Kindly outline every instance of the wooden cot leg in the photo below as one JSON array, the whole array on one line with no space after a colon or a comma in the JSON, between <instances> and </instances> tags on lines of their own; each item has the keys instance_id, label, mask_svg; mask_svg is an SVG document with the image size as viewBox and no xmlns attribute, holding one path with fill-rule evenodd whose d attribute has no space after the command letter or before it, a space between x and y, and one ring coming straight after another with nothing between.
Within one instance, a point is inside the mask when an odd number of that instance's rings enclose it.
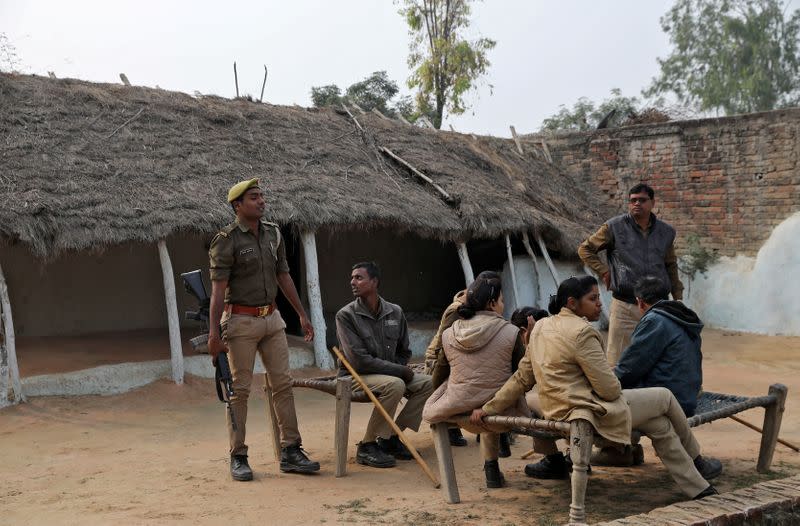
<instances>
[{"instance_id":1,"label":"wooden cot leg","mask_svg":"<svg viewBox=\"0 0 800 526\"><path fill-rule=\"evenodd\" d=\"M774 384L769 387L768 395L774 395L776 399L775 403L765 408L765 413L762 436L757 465L757 472L762 473L767 473L770 469L777 440L781 425L788 390L786 386L782 384Z\"/></svg>"},{"instance_id":2,"label":"wooden cot leg","mask_svg":"<svg viewBox=\"0 0 800 526\"><path fill-rule=\"evenodd\" d=\"M265 374L265 386L264 388L266 397L267 415L271 425L272 438L272 442L275 459L279 463L281 456L280 434L273 402L273 394L269 382L268 374Z\"/></svg>"},{"instance_id":3,"label":"wooden cot leg","mask_svg":"<svg viewBox=\"0 0 800 526\"><path fill-rule=\"evenodd\" d=\"M335 477L341 477L346 474L347 452L349 437L349 426L351 406L352 390L352 382L350 376L346 377L338 377L336 381L336 402L335 431L334 444L336 456Z\"/></svg>"},{"instance_id":4,"label":"wooden cot leg","mask_svg":"<svg viewBox=\"0 0 800 526\"><path fill-rule=\"evenodd\" d=\"M448 425L445 421L441 423L431 424L431 430L433 435L435 448L439 467L442 490L445 496L447 502L453 504L460 503L460 499L455 472L451 446L449 440Z\"/></svg>"},{"instance_id":5,"label":"wooden cot leg","mask_svg":"<svg viewBox=\"0 0 800 526\"><path fill-rule=\"evenodd\" d=\"M588 469L593 441L593 426L587 421L580 418L571 422L570 439L570 454L573 465L571 479L571 501L569 519L569 525L581 525L586 524L585 497L588 479Z\"/></svg>"}]
</instances>

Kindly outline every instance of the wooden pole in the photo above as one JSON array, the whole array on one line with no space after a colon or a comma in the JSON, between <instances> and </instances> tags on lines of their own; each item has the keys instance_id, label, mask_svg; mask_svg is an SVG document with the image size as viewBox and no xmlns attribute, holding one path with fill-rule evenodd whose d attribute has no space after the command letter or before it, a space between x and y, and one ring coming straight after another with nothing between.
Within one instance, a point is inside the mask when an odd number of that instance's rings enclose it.
<instances>
[{"instance_id":1,"label":"wooden pole","mask_svg":"<svg viewBox=\"0 0 800 526\"><path fill-rule=\"evenodd\" d=\"M0 268L0 314L2 314L2 323L4 331L4 346L6 357L8 375L10 379L10 383L13 393L10 401L13 403L25 402L25 398L23 393L16 354L15 337L14 327L9 294L6 281L1 266ZM7 392L2 392L2 397L7 398Z\"/></svg>"},{"instance_id":2,"label":"wooden pole","mask_svg":"<svg viewBox=\"0 0 800 526\"><path fill-rule=\"evenodd\" d=\"M170 347L171 355L172 376L173 380L176 384L182 384L184 377L184 365L180 332L180 324L178 314L175 287L175 283L172 265L165 241L163 239L158 241L158 248L162 271L168 321Z\"/></svg>"},{"instance_id":3,"label":"wooden pole","mask_svg":"<svg viewBox=\"0 0 800 526\"><path fill-rule=\"evenodd\" d=\"M239 90L238 79L237 66L235 61L234 60L233 66L235 81L236 98L239 98Z\"/></svg>"},{"instance_id":4,"label":"wooden pole","mask_svg":"<svg viewBox=\"0 0 800 526\"><path fill-rule=\"evenodd\" d=\"M512 137L517 147L517 149L520 154L524 154L524 152L521 143L517 134L514 125L510 126L510 130L512 134Z\"/></svg>"},{"instance_id":5,"label":"wooden pole","mask_svg":"<svg viewBox=\"0 0 800 526\"><path fill-rule=\"evenodd\" d=\"M506 248L508 263L510 271L512 284L512 288L514 295L514 299L513 308L515 309L520 306L519 295L519 291L517 285L516 275L513 260L510 238L509 234L505 235Z\"/></svg>"},{"instance_id":6,"label":"wooden pole","mask_svg":"<svg viewBox=\"0 0 800 526\"><path fill-rule=\"evenodd\" d=\"M460 499L455 472L451 445L449 441L448 424L443 422L431 426L439 468L440 477L443 482L442 489L445 495L447 502L451 504L459 503Z\"/></svg>"},{"instance_id":7,"label":"wooden pole","mask_svg":"<svg viewBox=\"0 0 800 526\"><path fill-rule=\"evenodd\" d=\"M560 283L560 279L557 271L550 256L546 246L540 234L536 232L535 238L550 271L555 281L557 288Z\"/></svg>"},{"instance_id":8,"label":"wooden pole","mask_svg":"<svg viewBox=\"0 0 800 526\"><path fill-rule=\"evenodd\" d=\"M7 350L4 342L4 338L0 335L0 408L8 406L12 403L9 397L9 379L8 356ZM2 310L0 307L0 329L3 325L2 320Z\"/></svg>"},{"instance_id":9,"label":"wooden pole","mask_svg":"<svg viewBox=\"0 0 800 526\"><path fill-rule=\"evenodd\" d=\"M781 425L788 390L786 386L781 384L774 384L769 387L768 394L776 397L776 402L766 408L765 413L762 436L757 464L757 471L760 473L765 473L769 471L772 462L774 451Z\"/></svg>"},{"instance_id":10,"label":"wooden pole","mask_svg":"<svg viewBox=\"0 0 800 526\"><path fill-rule=\"evenodd\" d=\"M570 456L573 464L571 478L571 500L569 518L569 525L586 525L585 495L588 481L588 468L593 442L593 427L587 420L581 419L571 421L570 444Z\"/></svg>"},{"instance_id":11,"label":"wooden pole","mask_svg":"<svg viewBox=\"0 0 800 526\"><path fill-rule=\"evenodd\" d=\"M532 260L534 273L535 285L535 295L537 299L537 304L547 306L541 294L540 271L538 261L530 244L528 234L525 230L522 235L522 241L526 251Z\"/></svg>"},{"instance_id":12,"label":"wooden pole","mask_svg":"<svg viewBox=\"0 0 800 526\"><path fill-rule=\"evenodd\" d=\"M448 202L452 202L453 200L451 196L441 186L436 183L429 177L418 170L409 163L397 155L387 148L383 147L378 148L384 153L405 166L415 175L435 188L440 195Z\"/></svg>"},{"instance_id":13,"label":"wooden pole","mask_svg":"<svg viewBox=\"0 0 800 526\"><path fill-rule=\"evenodd\" d=\"M750 423L733 415L732 414L729 418L759 433L763 434L763 430L757 426ZM800 446L795 445L781 438L777 438L777 442L797 452L800 452Z\"/></svg>"},{"instance_id":14,"label":"wooden pole","mask_svg":"<svg viewBox=\"0 0 800 526\"><path fill-rule=\"evenodd\" d=\"M440 484L426 462L421 457L417 451L382 405L364 381L352 367L338 347L334 346L333 350L337 357L350 373L354 380L358 383L387 422L395 432L401 441L408 449L418 464L434 484L435 488L439 488Z\"/></svg>"},{"instance_id":15,"label":"wooden pole","mask_svg":"<svg viewBox=\"0 0 800 526\"><path fill-rule=\"evenodd\" d=\"M554 164L547 144L543 137L541 141L541 146L545 156L547 160L550 164Z\"/></svg>"},{"instance_id":16,"label":"wooden pole","mask_svg":"<svg viewBox=\"0 0 800 526\"><path fill-rule=\"evenodd\" d=\"M381 118L385 120L391 120L376 108L374 106L371 111L375 114L379 116Z\"/></svg>"},{"instance_id":17,"label":"wooden pole","mask_svg":"<svg viewBox=\"0 0 800 526\"><path fill-rule=\"evenodd\" d=\"M336 381L335 441L334 439L336 454L335 477L343 477L346 473L347 451L349 436L349 427L352 393L352 384L349 378L343 377L338 377Z\"/></svg>"},{"instance_id":18,"label":"wooden pole","mask_svg":"<svg viewBox=\"0 0 800 526\"><path fill-rule=\"evenodd\" d=\"M342 107L348 115L354 122L360 131L364 132L363 128L349 109L345 103L342 103Z\"/></svg>"},{"instance_id":19,"label":"wooden pole","mask_svg":"<svg viewBox=\"0 0 800 526\"><path fill-rule=\"evenodd\" d=\"M263 97L266 83L268 74L268 70L266 65L264 65L265 74L263 80L261 93L260 97L259 102L263 102Z\"/></svg>"},{"instance_id":20,"label":"wooden pole","mask_svg":"<svg viewBox=\"0 0 800 526\"><path fill-rule=\"evenodd\" d=\"M474 276L466 245L463 241L457 244L457 248L458 254L462 267L463 272L465 277L466 285L469 286L474 280Z\"/></svg>"},{"instance_id":21,"label":"wooden pole","mask_svg":"<svg viewBox=\"0 0 800 526\"><path fill-rule=\"evenodd\" d=\"M326 346L326 325L324 317L319 277L318 258L314 231L304 231L301 235L305 262L306 276L306 286L309 302L311 322L314 329L315 337L313 341L316 366L322 369L334 369L334 364Z\"/></svg>"}]
</instances>

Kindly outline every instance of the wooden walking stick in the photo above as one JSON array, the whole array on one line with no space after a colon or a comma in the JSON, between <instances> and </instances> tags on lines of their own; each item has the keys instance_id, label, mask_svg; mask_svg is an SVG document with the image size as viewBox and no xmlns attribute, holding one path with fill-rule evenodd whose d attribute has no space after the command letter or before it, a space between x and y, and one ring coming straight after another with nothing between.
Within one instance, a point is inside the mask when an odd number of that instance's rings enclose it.
<instances>
[{"instance_id":1,"label":"wooden walking stick","mask_svg":"<svg viewBox=\"0 0 800 526\"><path fill-rule=\"evenodd\" d=\"M732 415L729 418L759 433L763 434L763 430L757 426L750 423L742 419ZM795 451L796 452L800 452L800 447L787 441L780 438L776 438L777 442Z\"/></svg>"},{"instance_id":2,"label":"wooden walking stick","mask_svg":"<svg viewBox=\"0 0 800 526\"><path fill-rule=\"evenodd\" d=\"M418 464L434 484L434 488L440 488L440 484L425 461L421 457L413 445L408 440L389 414L388 413L363 380L353 368L351 364L346 359L343 354L338 348L334 346L333 351L337 357L364 391L381 414L397 434L402 443L407 447Z\"/></svg>"}]
</instances>

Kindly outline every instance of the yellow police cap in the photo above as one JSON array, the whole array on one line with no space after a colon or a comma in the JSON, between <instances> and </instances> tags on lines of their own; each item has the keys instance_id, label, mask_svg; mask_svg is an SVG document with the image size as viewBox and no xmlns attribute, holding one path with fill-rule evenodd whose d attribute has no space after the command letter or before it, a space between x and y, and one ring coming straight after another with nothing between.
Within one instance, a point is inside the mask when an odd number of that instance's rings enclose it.
<instances>
[{"instance_id":1,"label":"yellow police cap","mask_svg":"<svg viewBox=\"0 0 800 526\"><path fill-rule=\"evenodd\" d=\"M232 202L243 195L247 190L254 187L258 187L259 183L259 178L255 178L248 180L239 182L230 188L227 198L229 203Z\"/></svg>"}]
</instances>

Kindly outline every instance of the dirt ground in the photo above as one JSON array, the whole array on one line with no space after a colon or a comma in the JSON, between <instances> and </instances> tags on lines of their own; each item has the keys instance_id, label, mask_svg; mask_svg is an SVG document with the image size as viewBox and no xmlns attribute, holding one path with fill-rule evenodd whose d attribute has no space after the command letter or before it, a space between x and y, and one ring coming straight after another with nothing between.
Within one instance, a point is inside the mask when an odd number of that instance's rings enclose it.
<instances>
[{"instance_id":1,"label":"dirt ground","mask_svg":"<svg viewBox=\"0 0 800 526\"><path fill-rule=\"evenodd\" d=\"M224 427L224 406L216 401L212 381L189 377L182 387L163 381L123 395L106 397L40 398L0 411L0 502L3 524L350 524L562 524L567 518L569 491L568 481L538 481L525 477L520 456L530 448L530 439L518 436L512 458L500 460L510 487L486 491L478 448L471 434L469 447L454 449L462 503L448 506L414 462L403 462L395 469L377 470L354 464L355 447L371 410L366 404L353 404L347 477L336 479L333 475L333 397L301 388L294 391L305 447L323 466L320 474L309 476L281 474L271 455L263 395L257 394L251 402L248 439L255 480L249 483L233 483L228 476L227 436ZM770 337L709 330L704 331L705 389L749 395L765 394L770 383L782 382L790 388L781 437L800 443L800 338ZM639 513L683 499L645 439L646 464L631 469L595 467L590 479L587 500L589 520L596 521ZM800 455L778 444L772 474L758 475L755 467L760 435L729 419L700 427L696 432L706 454L721 458L727 471L714 484L724 492L768 479L800 473ZM433 470L438 472L430 434L426 430L409 435ZM763 411L751 410L743 418L760 426ZM253 388L260 394L263 381Z\"/></svg>"}]
</instances>

